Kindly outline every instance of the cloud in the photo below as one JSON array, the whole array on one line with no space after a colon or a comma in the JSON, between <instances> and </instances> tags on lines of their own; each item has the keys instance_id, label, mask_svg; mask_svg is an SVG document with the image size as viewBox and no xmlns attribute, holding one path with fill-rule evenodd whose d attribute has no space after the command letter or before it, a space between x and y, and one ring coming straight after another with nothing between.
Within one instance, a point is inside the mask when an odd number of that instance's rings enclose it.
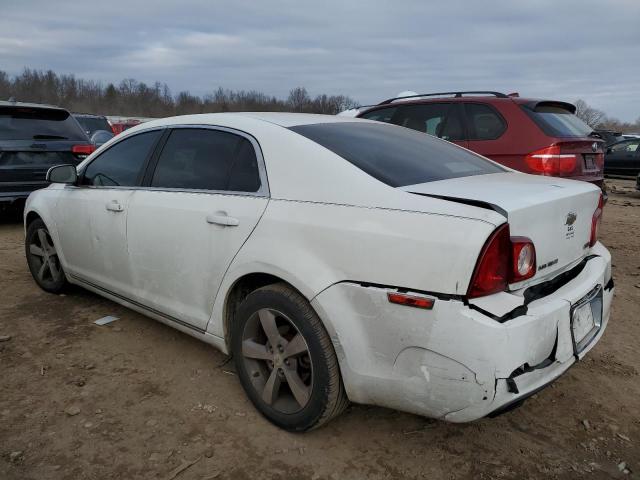
<instances>
[{"instance_id":1,"label":"cloud","mask_svg":"<svg viewBox=\"0 0 640 480\"><path fill-rule=\"evenodd\" d=\"M293 86L304 85L312 93L348 94L363 103L373 103L407 89L427 92L457 89L485 89L520 92L523 96L544 97L573 101L581 97L594 106L628 121L640 117L640 103L636 98L640 85L640 67L638 63L640 3L634 0L615 0L607 3L585 0L519 2L496 0L469 2L450 0L443 4L413 0L400 2L364 0L308 2L286 0L182 1L157 0L152 3L133 0L121 8L107 2L65 1L25 0L4 0L0 28L0 68L14 75L24 67L43 68L109 82L132 77L145 82L166 81L174 91L188 90L201 95L221 86L236 89L253 89L284 97Z\"/></svg>"}]
</instances>

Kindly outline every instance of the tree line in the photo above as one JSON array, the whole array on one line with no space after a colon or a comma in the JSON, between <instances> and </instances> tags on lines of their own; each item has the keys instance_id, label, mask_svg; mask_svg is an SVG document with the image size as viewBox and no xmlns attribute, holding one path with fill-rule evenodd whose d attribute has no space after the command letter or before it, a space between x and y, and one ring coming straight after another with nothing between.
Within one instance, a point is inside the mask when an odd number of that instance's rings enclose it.
<instances>
[{"instance_id":1,"label":"tree line","mask_svg":"<svg viewBox=\"0 0 640 480\"><path fill-rule=\"evenodd\" d=\"M581 99L580 99L575 102L576 110L576 115L591 127L595 129L604 129L624 133L640 133L640 117L634 122L623 122L615 118L610 117L603 111L590 106L588 103Z\"/></svg>"},{"instance_id":2,"label":"tree line","mask_svg":"<svg viewBox=\"0 0 640 480\"><path fill-rule=\"evenodd\" d=\"M219 88L211 93L202 96L194 95L187 91L181 91L174 95L166 83L156 82L150 85L131 78L124 79L117 84L77 78L73 75L55 73L51 70L44 71L26 68L21 74L12 77L0 69L0 101L13 98L17 101L51 104L60 106L74 112L124 116L159 117L187 114L235 111L287 111L311 113L333 114L357 106L357 102L347 96L322 94L312 98L304 87L297 87L291 90L287 99L281 99L256 91L237 91Z\"/></svg>"},{"instance_id":3,"label":"tree line","mask_svg":"<svg viewBox=\"0 0 640 480\"><path fill-rule=\"evenodd\" d=\"M18 101L59 105L71 111L107 115L151 117L162 117L185 114L236 111L287 111L312 113L335 114L358 105L356 101L347 96L322 94L312 98L304 87L296 87L290 91L288 98L282 99L256 91L237 91L220 88L202 96L194 95L187 91L181 91L174 95L166 83L156 82L150 85L131 78L124 79L116 84L78 78L72 75L25 68L20 75L11 76L0 69L0 100L14 99ZM640 117L634 123L621 121L608 116L602 111L589 106L584 100L578 100L576 115L593 128L603 128L621 132L640 133Z\"/></svg>"}]
</instances>

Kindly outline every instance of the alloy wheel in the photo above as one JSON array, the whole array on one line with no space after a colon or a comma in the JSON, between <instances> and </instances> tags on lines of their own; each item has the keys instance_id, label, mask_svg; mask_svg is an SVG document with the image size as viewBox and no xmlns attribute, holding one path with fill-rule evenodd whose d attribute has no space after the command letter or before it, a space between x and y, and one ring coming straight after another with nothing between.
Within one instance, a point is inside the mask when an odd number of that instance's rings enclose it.
<instances>
[{"instance_id":1,"label":"alloy wheel","mask_svg":"<svg viewBox=\"0 0 640 480\"><path fill-rule=\"evenodd\" d=\"M36 231L36 234L32 236L28 251L34 263L36 275L39 281L45 283L50 281L56 282L60 281L63 276L56 248L49 234L46 229L41 228Z\"/></svg>"},{"instance_id":2,"label":"alloy wheel","mask_svg":"<svg viewBox=\"0 0 640 480\"><path fill-rule=\"evenodd\" d=\"M305 407L309 401L313 385L313 371L310 353L306 340L287 316L275 309L263 308L253 314L245 324L242 340L242 355L244 364L254 388L264 402L272 408L282 413L289 414L299 411Z\"/></svg>"}]
</instances>

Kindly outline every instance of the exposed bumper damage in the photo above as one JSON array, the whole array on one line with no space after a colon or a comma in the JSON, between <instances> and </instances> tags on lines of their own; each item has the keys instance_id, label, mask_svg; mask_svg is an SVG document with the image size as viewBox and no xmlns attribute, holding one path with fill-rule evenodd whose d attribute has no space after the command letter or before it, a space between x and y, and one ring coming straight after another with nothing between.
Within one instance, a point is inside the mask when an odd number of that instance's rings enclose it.
<instances>
[{"instance_id":1,"label":"exposed bumper damage","mask_svg":"<svg viewBox=\"0 0 640 480\"><path fill-rule=\"evenodd\" d=\"M379 405L454 422L471 421L502 410L522 400L555 380L595 345L606 329L613 291L609 253L598 243L593 249L594 257L587 262L578 274L549 294L528 302L525 313L501 322L457 299L437 299L432 310L423 310L389 303L386 296L388 289L351 283L339 283L325 290L314 299L313 304L328 328L338 355L346 390L353 402ZM602 323L597 333L582 351L575 353L570 324L571 308L598 285L602 288ZM482 309L500 315L525 303L523 290L487 297Z\"/></svg>"}]
</instances>

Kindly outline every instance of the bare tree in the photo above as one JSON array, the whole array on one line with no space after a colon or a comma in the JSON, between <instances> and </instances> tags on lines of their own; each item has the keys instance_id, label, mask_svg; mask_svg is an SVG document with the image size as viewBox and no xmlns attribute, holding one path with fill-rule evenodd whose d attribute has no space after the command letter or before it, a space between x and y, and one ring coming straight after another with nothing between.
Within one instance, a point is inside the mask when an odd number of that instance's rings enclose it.
<instances>
[{"instance_id":1,"label":"bare tree","mask_svg":"<svg viewBox=\"0 0 640 480\"><path fill-rule=\"evenodd\" d=\"M290 91L287 103L291 106L292 111L297 112L303 112L307 110L311 101L311 100L305 87L296 87Z\"/></svg>"},{"instance_id":2,"label":"bare tree","mask_svg":"<svg viewBox=\"0 0 640 480\"><path fill-rule=\"evenodd\" d=\"M576 110L575 115L582 120L588 125L593 128L598 128L606 116L604 112L588 105L583 99L579 99L575 102Z\"/></svg>"}]
</instances>

